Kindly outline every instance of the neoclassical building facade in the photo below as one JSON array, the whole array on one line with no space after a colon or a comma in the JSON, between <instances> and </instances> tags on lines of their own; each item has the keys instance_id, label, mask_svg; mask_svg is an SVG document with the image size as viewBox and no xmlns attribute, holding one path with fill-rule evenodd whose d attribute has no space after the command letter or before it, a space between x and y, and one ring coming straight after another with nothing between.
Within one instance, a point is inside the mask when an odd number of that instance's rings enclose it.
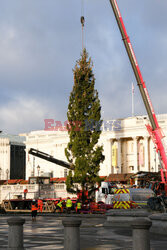
<instances>
[{"instance_id":1,"label":"neoclassical building facade","mask_svg":"<svg viewBox=\"0 0 167 250\"><path fill-rule=\"evenodd\" d=\"M99 175L102 176L108 176L109 174L130 173L135 173L139 171L148 171L157 172L159 169L159 162L155 147L146 128L144 116L139 116L135 117L131 117L123 119L104 121L101 128L102 132L99 141L99 145L103 145L105 158L104 162L101 165ZM67 131L48 131L42 130L40 131L33 131L23 135L27 137L25 141L26 147L26 180L29 176L36 175L49 175L55 177L66 177L67 173L67 169L64 168L55 164L28 154L29 148L34 148L51 155L56 158L67 162L64 152L65 149L69 140ZM163 129L164 134L167 134L167 114L157 115L160 127Z\"/></svg>"},{"instance_id":2,"label":"neoclassical building facade","mask_svg":"<svg viewBox=\"0 0 167 250\"><path fill-rule=\"evenodd\" d=\"M0 133L0 180L13 179L24 179L25 177L25 144L22 142L26 139L24 138L16 135L12 135L4 133Z\"/></svg>"}]
</instances>

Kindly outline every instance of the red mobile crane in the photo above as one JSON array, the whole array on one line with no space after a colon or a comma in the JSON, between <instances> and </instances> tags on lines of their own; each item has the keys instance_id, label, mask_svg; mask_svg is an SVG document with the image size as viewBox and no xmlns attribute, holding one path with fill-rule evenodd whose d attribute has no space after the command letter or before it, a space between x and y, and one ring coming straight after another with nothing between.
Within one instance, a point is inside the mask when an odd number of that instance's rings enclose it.
<instances>
[{"instance_id":1,"label":"red mobile crane","mask_svg":"<svg viewBox=\"0 0 167 250\"><path fill-rule=\"evenodd\" d=\"M165 150L165 146L163 140L164 136L160 127L157 120L147 89L140 70L134 51L126 30L118 5L116 0L110 0L111 5L118 25L128 56L138 85L141 95L150 121L151 127L148 123L146 126L149 133L153 141L156 148L157 154L158 152L161 168L161 177L165 192L167 195L167 158Z\"/></svg>"}]
</instances>

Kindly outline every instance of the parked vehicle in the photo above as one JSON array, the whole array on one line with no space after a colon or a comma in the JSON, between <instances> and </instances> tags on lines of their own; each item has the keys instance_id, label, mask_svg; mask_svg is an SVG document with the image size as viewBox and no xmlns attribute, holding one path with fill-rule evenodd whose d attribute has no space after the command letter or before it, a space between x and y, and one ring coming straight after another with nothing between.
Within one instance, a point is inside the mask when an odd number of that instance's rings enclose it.
<instances>
[{"instance_id":1,"label":"parked vehicle","mask_svg":"<svg viewBox=\"0 0 167 250\"><path fill-rule=\"evenodd\" d=\"M149 208L154 211L160 211L164 213L166 212L167 204L167 197L164 195L158 195L157 197L153 197L149 198L147 203Z\"/></svg>"}]
</instances>

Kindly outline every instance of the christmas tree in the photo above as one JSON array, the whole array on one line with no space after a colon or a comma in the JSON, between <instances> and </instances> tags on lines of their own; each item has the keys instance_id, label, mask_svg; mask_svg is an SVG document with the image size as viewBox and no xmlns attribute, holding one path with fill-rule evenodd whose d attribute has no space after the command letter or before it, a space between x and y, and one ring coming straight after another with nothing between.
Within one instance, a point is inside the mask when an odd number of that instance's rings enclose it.
<instances>
[{"instance_id":1,"label":"christmas tree","mask_svg":"<svg viewBox=\"0 0 167 250\"><path fill-rule=\"evenodd\" d=\"M95 184L100 181L99 175L100 165L104 159L103 151L103 147L97 144L101 133L100 127L102 122L101 117L101 108L100 101L98 97L98 93L95 89L95 78L92 70L93 64L86 51L86 49L83 49L80 60L77 61L75 67L73 71L74 75L74 84L73 89L70 96L67 115L69 123L67 127L70 140L65 151L67 159L70 163L73 170L69 172L66 183L67 187L67 191L73 193L77 193L79 189L78 185L76 183L80 186L82 193L82 197L84 200L84 193L90 194L95 188Z\"/></svg>"}]
</instances>

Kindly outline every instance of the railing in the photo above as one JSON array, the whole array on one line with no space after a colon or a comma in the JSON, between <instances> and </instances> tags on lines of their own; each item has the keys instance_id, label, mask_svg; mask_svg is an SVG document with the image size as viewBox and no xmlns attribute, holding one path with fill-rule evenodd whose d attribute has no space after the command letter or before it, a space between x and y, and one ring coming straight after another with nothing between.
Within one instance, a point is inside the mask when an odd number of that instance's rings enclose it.
<instances>
[{"instance_id":1,"label":"railing","mask_svg":"<svg viewBox=\"0 0 167 250\"><path fill-rule=\"evenodd\" d=\"M32 197L28 199L34 198L38 198L39 191L38 193L38 191L25 193L24 192L14 191L16 192L11 192L7 193L7 194L4 198L3 200L18 199L22 198L20 199L26 199L26 197L32 194L33 194L33 197ZM12 196L22 196L19 198L15 198Z\"/></svg>"}]
</instances>

